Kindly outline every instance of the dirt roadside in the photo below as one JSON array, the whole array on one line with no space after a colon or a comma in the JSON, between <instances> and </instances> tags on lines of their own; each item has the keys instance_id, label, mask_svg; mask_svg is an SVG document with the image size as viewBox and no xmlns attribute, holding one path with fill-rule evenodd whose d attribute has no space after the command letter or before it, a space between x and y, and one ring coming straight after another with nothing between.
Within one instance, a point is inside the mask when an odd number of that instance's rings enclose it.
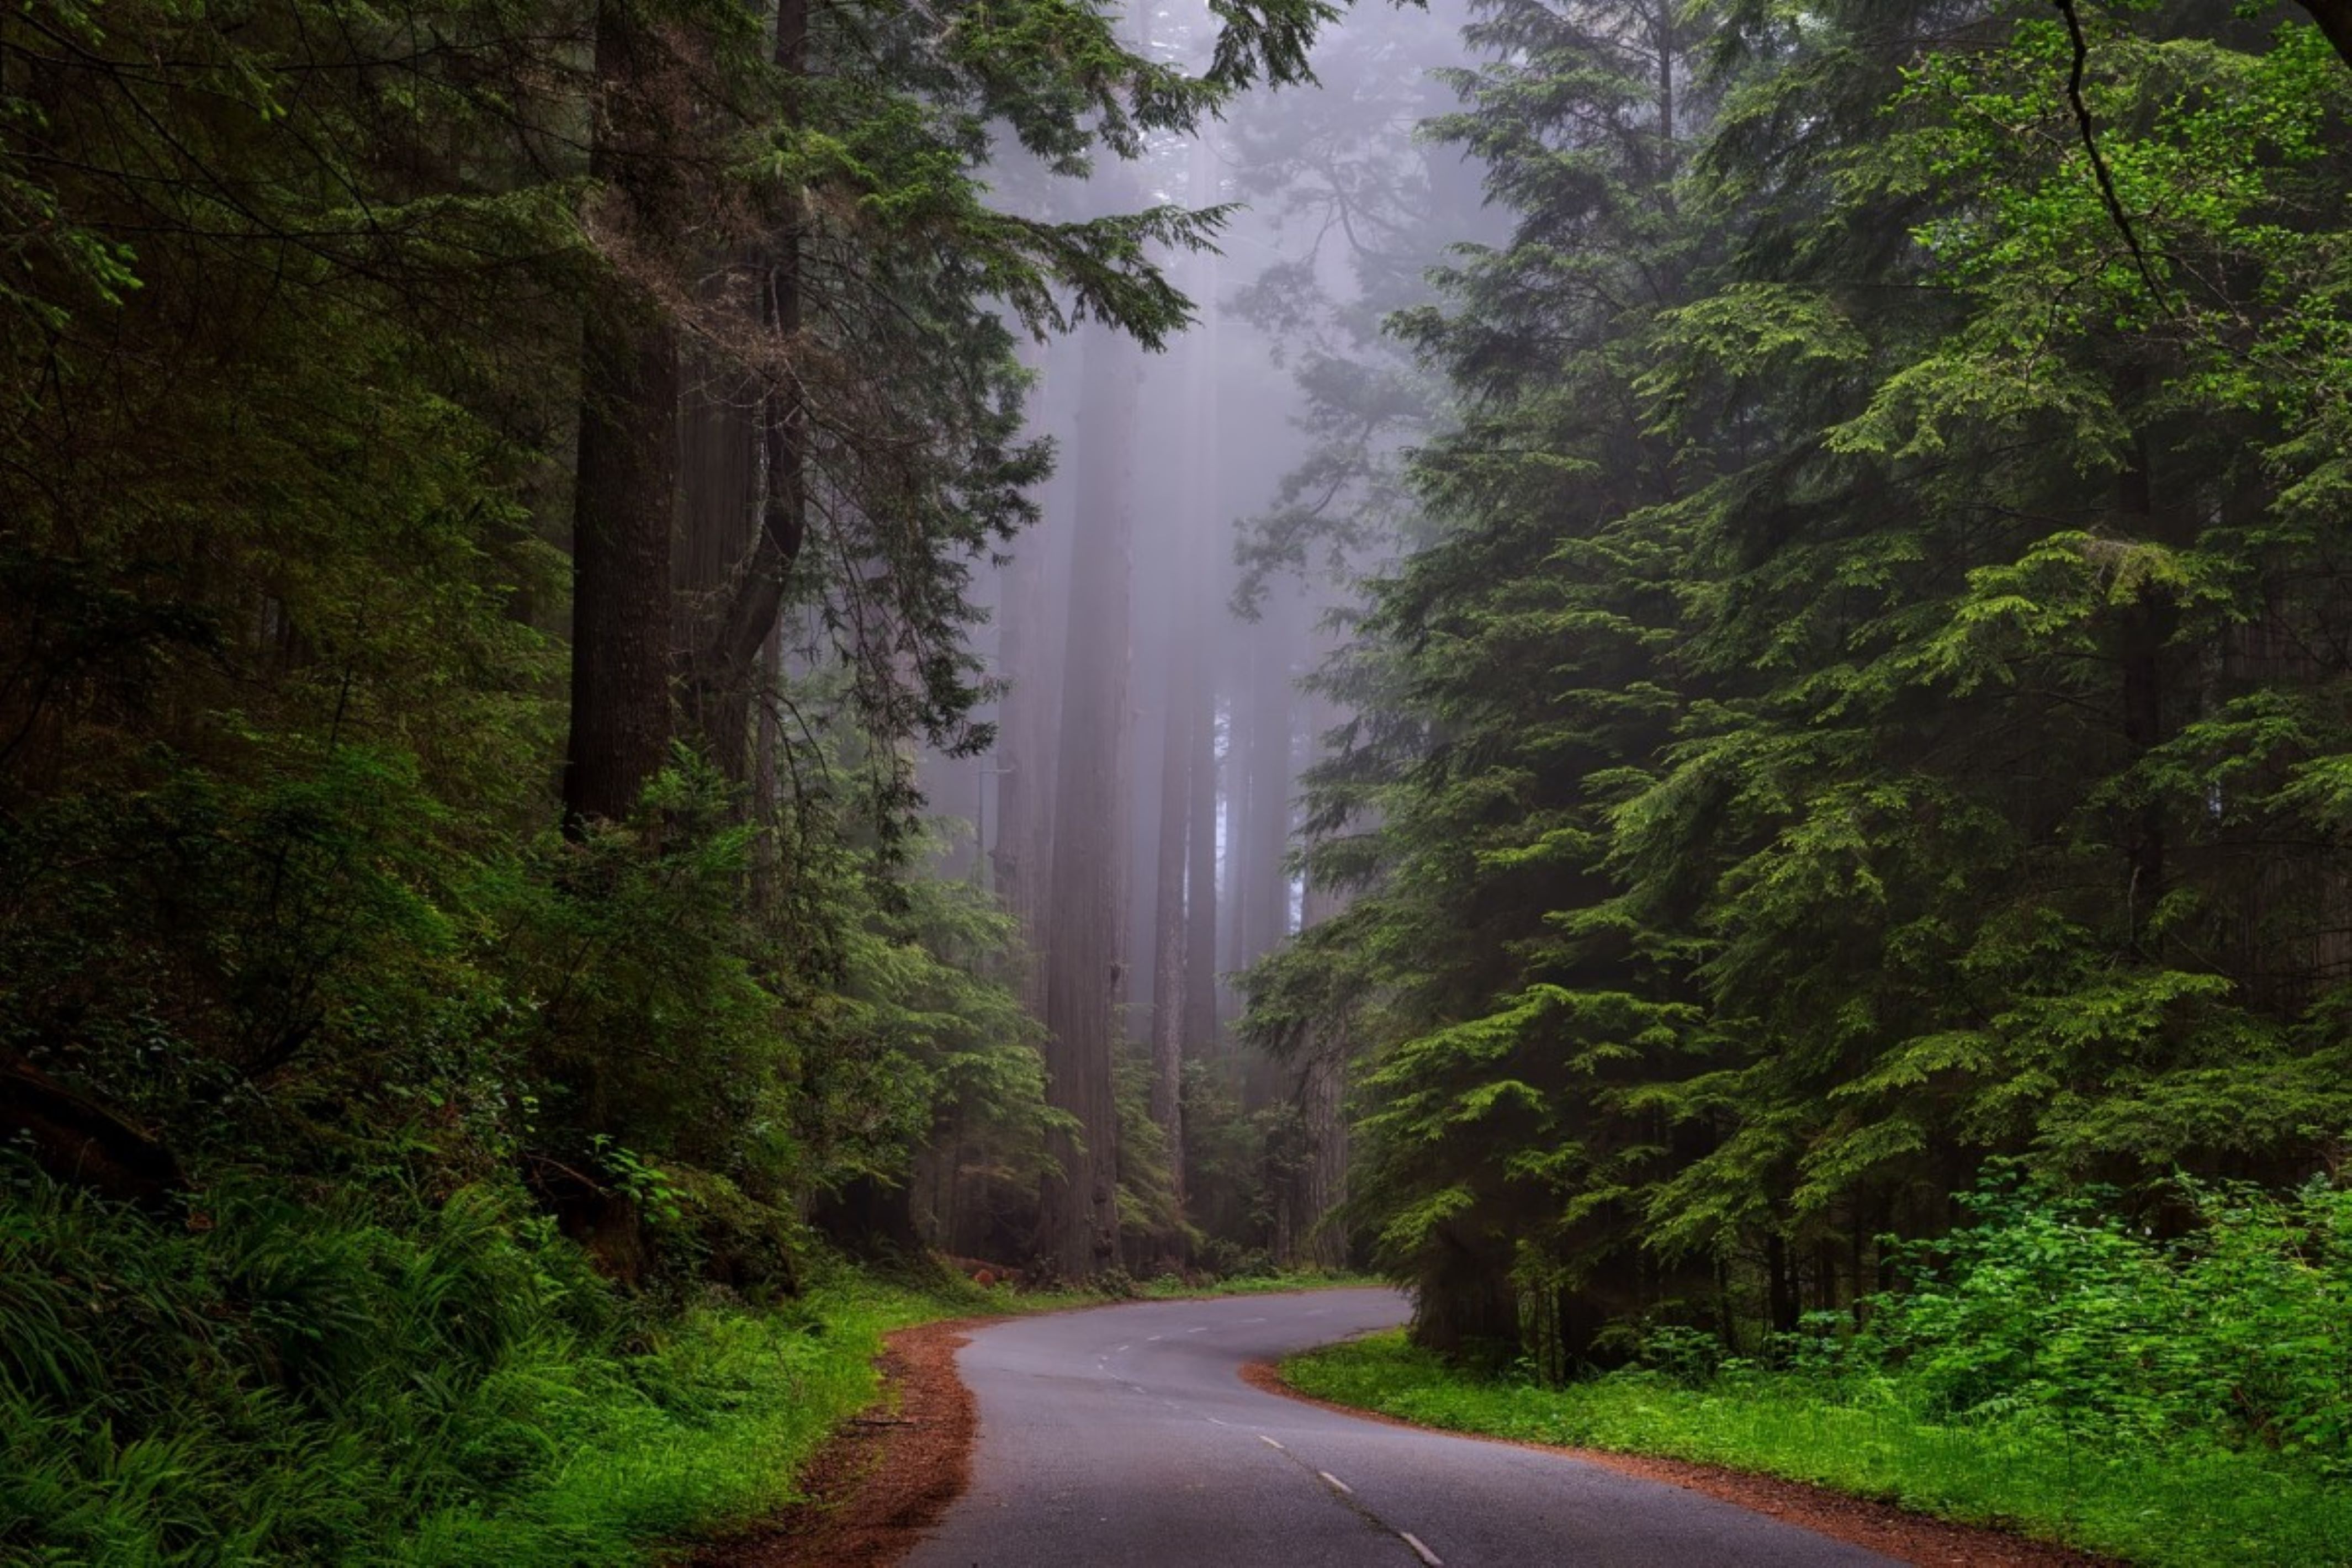
<instances>
[{"instance_id":1,"label":"dirt roadside","mask_svg":"<svg viewBox=\"0 0 2352 1568\"><path fill-rule=\"evenodd\" d=\"M890 1333L879 1363L885 1388L879 1403L848 1423L817 1452L803 1482L809 1498L748 1532L711 1544L686 1560L691 1568L893 1568L967 1486L977 1426L975 1402L955 1373L954 1356L971 1331L998 1319L978 1318L934 1322Z\"/></svg>"}]
</instances>

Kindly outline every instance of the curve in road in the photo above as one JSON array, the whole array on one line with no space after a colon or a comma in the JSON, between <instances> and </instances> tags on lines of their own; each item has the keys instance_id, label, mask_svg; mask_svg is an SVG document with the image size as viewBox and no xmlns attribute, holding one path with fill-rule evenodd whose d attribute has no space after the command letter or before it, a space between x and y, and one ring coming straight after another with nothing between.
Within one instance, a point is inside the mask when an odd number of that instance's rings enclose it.
<instances>
[{"instance_id":1,"label":"curve in road","mask_svg":"<svg viewBox=\"0 0 2352 1568\"><path fill-rule=\"evenodd\" d=\"M1863 1568L1892 1560L1678 1488L1622 1476L1567 1457L1375 1422L1260 1392L1240 1380L1243 1366L1404 1321L1404 1298L1385 1289L1348 1289L1199 1301L1144 1303L1021 1320L980 1330L959 1355L959 1370L979 1402L980 1434L971 1488L908 1560L908 1568L1467 1568L1566 1564L1585 1568Z\"/></svg>"}]
</instances>

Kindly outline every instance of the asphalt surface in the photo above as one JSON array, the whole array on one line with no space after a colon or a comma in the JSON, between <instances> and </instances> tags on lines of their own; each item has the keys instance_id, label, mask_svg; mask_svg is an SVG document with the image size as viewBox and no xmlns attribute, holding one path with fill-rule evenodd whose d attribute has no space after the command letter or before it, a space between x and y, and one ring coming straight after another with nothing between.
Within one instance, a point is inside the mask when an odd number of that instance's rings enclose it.
<instances>
[{"instance_id":1,"label":"asphalt surface","mask_svg":"<svg viewBox=\"0 0 2352 1568\"><path fill-rule=\"evenodd\" d=\"M1368 1421L1257 1391L1239 1379L1240 1367L1404 1321L1405 1300L1389 1290L1365 1289L1130 1305L1021 1320L977 1331L958 1365L978 1401L980 1428L971 1488L908 1559L908 1568L1417 1568L1484 1566L1858 1568L1892 1560L1672 1486L1639 1480L1560 1456Z\"/></svg>"}]
</instances>

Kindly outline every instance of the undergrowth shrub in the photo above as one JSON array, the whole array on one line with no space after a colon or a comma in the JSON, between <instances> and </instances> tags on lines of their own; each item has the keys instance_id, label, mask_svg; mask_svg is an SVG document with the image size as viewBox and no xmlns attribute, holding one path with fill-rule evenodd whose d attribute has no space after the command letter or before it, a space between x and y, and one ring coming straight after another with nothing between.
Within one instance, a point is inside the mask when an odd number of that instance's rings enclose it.
<instances>
[{"instance_id":1,"label":"undergrowth shrub","mask_svg":"<svg viewBox=\"0 0 2352 1568\"><path fill-rule=\"evenodd\" d=\"M1911 1283L1873 1300L1868 1329L1852 1346L1855 1373L1894 1377L1924 1410L1942 1416L2031 1418L2102 1438L2270 1447L2340 1475L2352 1468L2352 1194L2318 1181L2283 1195L2240 1184L2180 1186L2197 1222L2179 1238L2159 1237L2089 1197L1989 1191L1970 1199L1978 1222L1910 1253Z\"/></svg>"},{"instance_id":2,"label":"undergrowth shrub","mask_svg":"<svg viewBox=\"0 0 2352 1568\"><path fill-rule=\"evenodd\" d=\"M296 1196L257 1177L219 1179L176 1224L66 1190L11 1161L0 1184L0 1562L195 1565L268 1562L415 1562L520 1564L638 1561L648 1542L773 1505L824 1426L870 1397L872 1344L805 1304L760 1314L698 1308L656 1317L614 1292L512 1186L467 1186L439 1202L372 1200L328 1188Z\"/></svg>"}]
</instances>

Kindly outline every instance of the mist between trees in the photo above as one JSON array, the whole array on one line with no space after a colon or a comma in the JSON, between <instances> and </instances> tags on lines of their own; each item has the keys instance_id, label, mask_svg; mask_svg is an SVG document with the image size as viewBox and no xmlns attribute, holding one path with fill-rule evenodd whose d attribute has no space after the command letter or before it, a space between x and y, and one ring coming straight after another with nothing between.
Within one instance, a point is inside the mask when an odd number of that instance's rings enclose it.
<instances>
[{"instance_id":1,"label":"mist between trees","mask_svg":"<svg viewBox=\"0 0 2352 1568\"><path fill-rule=\"evenodd\" d=\"M1203 8L445 0L394 14L312 0L229 7L32 5L0 21L0 190L10 415L0 446L0 1086L23 1257L111 1227L243 1299L205 1194L257 1183L412 1240L460 1212L518 1247L538 1214L657 1316L698 1293L789 1293L819 1247L978 1259L1046 1279L1368 1261L1413 1287L1425 1342L1564 1377L1681 1333L1759 1352L1821 1310L1863 1317L1995 1160L2161 1241L2203 1223L2172 1181L2332 1182L2347 1125L2345 392L2347 32L2338 6L1481 1L1332 13L1311 0ZM17 1367L64 1410L105 1403L64 1371Z\"/></svg>"},{"instance_id":2,"label":"mist between trees","mask_svg":"<svg viewBox=\"0 0 2352 1568\"><path fill-rule=\"evenodd\" d=\"M1456 100L1436 72L1461 56L1460 16L1440 9L1351 15L1318 45L1313 89L1251 100L1200 135L1166 141L1060 199L1109 211L1168 201L1224 214L1214 247L1176 260L1171 272L1198 319L1159 354L1107 328L1090 327L1033 353L1028 423L1063 455L1040 511L984 585L993 746L964 757L927 749L919 775L929 805L959 819L934 871L992 889L1020 923L1031 958L1024 1000L1044 1025L1053 1103L1092 1132L1055 1146L1067 1182L1048 1184L1042 1232L1065 1276L1255 1258L1336 1268L1351 1255L1336 1207L1345 1188L1347 1038L1334 1033L1271 1051L1239 1029L1245 972L1343 904L1338 883L1303 874L1304 776L1339 742L1350 705L1311 679L1349 639L1362 575L1394 558L1404 517L1403 451L1436 417L1431 394L1381 330L1388 313L1433 298L1424 276L1450 243L1503 233L1483 208L1475 161L1415 129ZM931 1150L914 1197L952 1252L1017 1250L1031 1216L977 1201L952 1146Z\"/></svg>"}]
</instances>

